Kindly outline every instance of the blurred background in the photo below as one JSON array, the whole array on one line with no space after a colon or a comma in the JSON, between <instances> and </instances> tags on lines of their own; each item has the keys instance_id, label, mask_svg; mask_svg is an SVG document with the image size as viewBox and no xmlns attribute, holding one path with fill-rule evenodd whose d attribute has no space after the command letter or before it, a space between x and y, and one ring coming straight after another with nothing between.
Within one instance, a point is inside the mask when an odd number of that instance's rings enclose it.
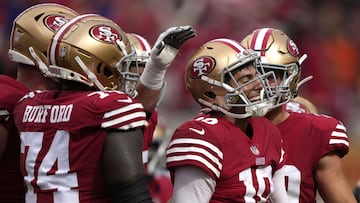
<instances>
[{"instance_id":1,"label":"blurred background","mask_svg":"<svg viewBox=\"0 0 360 203\"><path fill-rule=\"evenodd\" d=\"M56 0L52 1L30 0L1 0L0 5L0 73L16 76L16 65L9 61L7 54L12 23L15 17L25 9L35 4L48 2L59 3L74 9L80 14L91 13L98 13L111 19L120 25L124 31L136 33L146 37L151 44L155 42L159 34L171 26L180 25L193 25L197 31L197 37L188 41L182 48L166 77L167 84L166 93L159 108L160 120L171 132L184 121L195 115L199 109L197 105L186 91L183 76L186 64L192 52L205 42L211 39L223 37L240 40L256 28L271 27L283 30L293 39L302 53L308 54L307 60L303 63L302 76L305 77L311 75L315 77L300 88L300 95L309 99L317 106L320 112L335 117L343 122L347 127L351 150L343 160L344 168L351 187L355 186L356 182L360 177L360 46L360 0L210 0L103 0L99 1L79 0Z\"/></svg>"}]
</instances>

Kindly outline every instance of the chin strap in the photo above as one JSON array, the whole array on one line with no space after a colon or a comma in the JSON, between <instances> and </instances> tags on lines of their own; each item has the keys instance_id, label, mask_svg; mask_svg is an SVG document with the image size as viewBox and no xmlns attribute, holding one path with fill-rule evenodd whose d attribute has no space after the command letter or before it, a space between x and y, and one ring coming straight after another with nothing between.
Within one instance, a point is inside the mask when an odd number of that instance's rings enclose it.
<instances>
[{"instance_id":1,"label":"chin strap","mask_svg":"<svg viewBox=\"0 0 360 203\"><path fill-rule=\"evenodd\" d=\"M202 80L210 84L211 85L213 85L224 88L225 90L229 92L233 92L238 93L234 88L229 85L225 83L222 83L217 80L212 79L204 75L201 76L201 80Z\"/></svg>"},{"instance_id":2,"label":"chin strap","mask_svg":"<svg viewBox=\"0 0 360 203\"><path fill-rule=\"evenodd\" d=\"M104 91L105 91L105 90L104 86L100 83L95 74L90 71L80 58L81 57L77 56L74 58L75 60L85 73L86 74L88 79L95 84L95 85L99 90Z\"/></svg>"},{"instance_id":3,"label":"chin strap","mask_svg":"<svg viewBox=\"0 0 360 203\"><path fill-rule=\"evenodd\" d=\"M250 117L253 115L250 113L238 114L232 113L219 106L206 101L200 98L198 100L199 104L200 103L210 108L204 108L200 110L203 112L218 111L223 113L224 114L234 118L241 119L248 118L246 117Z\"/></svg>"},{"instance_id":4,"label":"chin strap","mask_svg":"<svg viewBox=\"0 0 360 203\"><path fill-rule=\"evenodd\" d=\"M273 99L266 101L261 101L263 102L259 103L245 107L245 111L247 112L251 112L252 115L258 117L265 116L274 106L274 99ZM265 90L266 89L262 89L260 92L260 99L263 100L264 100Z\"/></svg>"},{"instance_id":5,"label":"chin strap","mask_svg":"<svg viewBox=\"0 0 360 203\"><path fill-rule=\"evenodd\" d=\"M307 58L307 54L303 54L300 58L299 61L300 66L306 59Z\"/></svg>"},{"instance_id":6,"label":"chin strap","mask_svg":"<svg viewBox=\"0 0 360 203\"><path fill-rule=\"evenodd\" d=\"M51 75L50 71L49 71L48 67L40 58L36 53L34 49L32 48L34 47L29 47L29 51L31 55L38 65L38 67L43 74L47 77Z\"/></svg>"},{"instance_id":7,"label":"chin strap","mask_svg":"<svg viewBox=\"0 0 360 203\"><path fill-rule=\"evenodd\" d=\"M313 76L309 76L305 78L298 82L297 87L297 89L305 83L311 80L312 78L313 80ZM300 58L299 61L300 66L306 59L307 58L307 54L303 54Z\"/></svg>"},{"instance_id":8,"label":"chin strap","mask_svg":"<svg viewBox=\"0 0 360 203\"><path fill-rule=\"evenodd\" d=\"M251 112L252 115L257 117L261 117L266 115L273 107L273 104L275 104L271 101L267 101L258 104L245 107L246 112Z\"/></svg>"},{"instance_id":9,"label":"chin strap","mask_svg":"<svg viewBox=\"0 0 360 203\"><path fill-rule=\"evenodd\" d=\"M311 80L312 78L313 80L313 76L307 76L307 77L298 82L297 87L297 89L305 83Z\"/></svg>"},{"instance_id":10,"label":"chin strap","mask_svg":"<svg viewBox=\"0 0 360 203\"><path fill-rule=\"evenodd\" d=\"M34 61L30 59L26 56L17 51L15 51L11 49L8 52L9 59L14 62L25 64L33 66L35 66L35 65Z\"/></svg>"},{"instance_id":11,"label":"chin strap","mask_svg":"<svg viewBox=\"0 0 360 203\"><path fill-rule=\"evenodd\" d=\"M251 105L245 97L232 87L231 86L226 84L227 83L221 83L218 81L210 78L206 76L201 76L201 80L202 80L212 85L222 87L227 91L236 93L248 106L245 107L245 111L248 113L240 114L236 114L229 112L222 108L216 105L210 103L202 99L197 100L203 104L207 106L212 110L220 111L221 112L227 115L232 117L241 119L244 118L251 116L263 116L272 108L273 104L273 100L259 103L252 105ZM263 100L265 91L263 88L260 93L261 100ZM204 111L208 111L210 109L205 108Z\"/></svg>"}]
</instances>

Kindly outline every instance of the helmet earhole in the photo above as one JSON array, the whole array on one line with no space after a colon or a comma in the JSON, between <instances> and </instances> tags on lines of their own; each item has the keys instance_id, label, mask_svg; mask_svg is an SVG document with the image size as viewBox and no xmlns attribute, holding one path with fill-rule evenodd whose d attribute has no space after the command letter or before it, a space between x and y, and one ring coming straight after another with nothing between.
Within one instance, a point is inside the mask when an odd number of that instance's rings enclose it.
<instances>
[{"instance_id":1,"label":"helmet earhole","mask_svg":"<svg viewBox=\"0 0 360 203\"><path fill-rule=\"evenodd\" d=\"M109 77L113 76L113 74L111 70L107 67L104 67L104 68L103 72L106 77L111 78Z\"/></svg>"},{"instance_id":2,"label":"helmet earhole","mask_svg":"<svg viewBox=\"0 0 360 203\"><path fill-rule=\"evenodd\" d=\"M204 95L205 96L212 99L215 99L216 95L214 92L205 92Z\"/></svg>"}]
</instances>

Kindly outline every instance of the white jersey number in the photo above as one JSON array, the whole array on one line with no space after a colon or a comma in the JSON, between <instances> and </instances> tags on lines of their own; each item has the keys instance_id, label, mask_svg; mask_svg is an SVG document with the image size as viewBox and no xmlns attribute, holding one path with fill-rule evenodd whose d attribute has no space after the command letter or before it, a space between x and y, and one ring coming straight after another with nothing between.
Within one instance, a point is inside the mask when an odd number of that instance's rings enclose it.
<instances>
[{"instance_id":1,"label":"white jersey number","mask_svg":"<svg viewBox=\"0 0 360 203\"><path fill-rule=\"evenodd\" d=\"M284 180L284 182L287 182L287 188L286 188L288 196L288 202L291 203L297 203L299 202L300 194L301 174L301 172L296 166L290 165L284 165L280 170L284 171L281 173L285 175Z\"/></svg>"},{"instance_id":2,"label":"white jersey number","mask_svg":"<svg viewBox=\"0 0 360 203\"><path fill-rule=\"evenodd\" d=\"M244 183L246 187L245 202L254 202L254 197L258 197L257 198L255 198L260 200L260 202L265 202L267 198L267 197L262 196L264 195L268 196L270 194L264 194L269 188L268 189L269 185L272 192L273 188L273 184L271 180L272 179L271 174L272 170L271 166L267 166L262 168L257 168L256 170L249 169L243 170L243 171L239 173L239 180L243 182ZM258 182L258 188L256 189L254 185L255 185L254 181ZM253 180L254 177L256 177L256 180ZM253 174L254 172L255 171L255 174Z\"/></svg>"},{"instance_id":3,"label":"white jersey number","mask_svg":"<svg viewBox=\"0 0 360 203\"><path fill-rule=\"evenodd\" d=\"M36 193L34 191L34 186L35 186L42 190L49 190L54 191L54 203L67 202L78 202L79 198L78 191L70 189L78 186L77 175L75 172L69 172L70 168L69 163L69 142L70 136L68 131L58 130L55 135L52 141L49 149L45 154L43 158L39 158L39 153L42 149L44 134L43 132L21 132L21 152L24 156L26 175L24 179L27 188L26 199L26 203L36 203L37 199ZM54 166L56 166L56 171L54 171Z\"/></svg>"}]
</instances>

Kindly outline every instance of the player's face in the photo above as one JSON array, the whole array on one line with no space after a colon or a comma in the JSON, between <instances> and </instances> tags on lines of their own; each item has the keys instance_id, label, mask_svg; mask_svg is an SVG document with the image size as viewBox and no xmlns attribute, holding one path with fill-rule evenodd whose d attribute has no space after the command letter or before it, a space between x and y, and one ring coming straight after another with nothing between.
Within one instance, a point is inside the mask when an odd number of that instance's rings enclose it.
<instances>
[{"instance_id":1,"label":"player's face","mask_svg":"<svg viewBox=\"0 0 360 203\"><path fill-rule=\"evenodd\" d=\"M234 73L234 77L236 81L238 84L234 83L236 82L231 80L230 85L235 88L239 85L244 85L241 89L250 101L256 101L260 99L260 92L262 88L262 84L260 80L261 79L256 79L257 77L257 72L255 66L251 63L247 63L249 64L245 64L242 68L238 70Z\"/></svg>"},{"instance_id":2,"label":"player's face","mask_svg":"<svg viewBox=\"0 0 360 203\"><path fill-rule=\"evenodd\" d=\"M142 75L143 72L145 67L145 64L138 63L138 65L133 64L132 66L131 64L129 71L132 73L139 73L137 74Z\"/></svg>"},{"instance_id":3,"label":"player's face","mask_svg":"<svg viewBox=\"0 0 360 203\"><path fill-rule=\"evenodd\" d=\"M278 85L278 87L281 83L283 78L284 71L282 70L271 69L267 69L266 72L272 71L273 72L274 72L276 79L275 81L275 79L270 77L271 78L267 78L269 79L269 84L272 86Z\"/></svg>"}]
</instances>

